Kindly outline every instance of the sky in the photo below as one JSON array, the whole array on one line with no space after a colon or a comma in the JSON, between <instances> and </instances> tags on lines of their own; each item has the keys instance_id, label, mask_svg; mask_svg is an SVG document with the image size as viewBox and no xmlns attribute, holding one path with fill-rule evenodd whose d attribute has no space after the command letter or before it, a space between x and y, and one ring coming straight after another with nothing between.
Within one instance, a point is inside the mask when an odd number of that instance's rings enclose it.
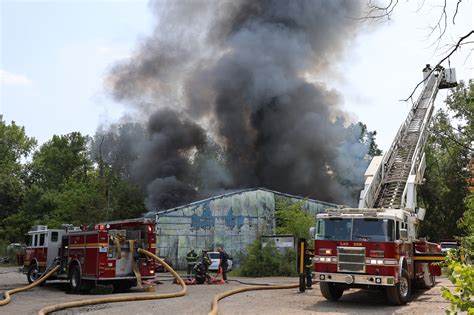
<instances>
[{"instance_id":1,"label":"sky","mask_svg":"<svg viewBox=\"0 0 474 315\"><path fill-rule=\"evenodd\" d=\"M126 110L124 106L113 101L104 88L104 78L109 70L116 62L132 55L142 39L152 32L154 21L147 1L14 1L0 0L0 111L5 121L25 126L27 134L36 138L40 144L51 138L53 134L64 134L74 131L92 135L100 124L109 124L118 120ZM370 130L377 130L377 142L382 149L387 150L412 104L398 101L407 97L422 77L422 70L426 63L435 64L442 56L447 44L453 44L460 37L473 28L473 1L463 1L453 26L451 19L457 1L448 1L448 29L438 50L432 45L434 37L428 38L429 28L439 18L441 1L433 0L400 2L389 21L368 24L348 49L344 58L336 67L336 74L327 78L325 83L343 96L343 105L353 120L365 122ZM450 58L451 65L456 68L458 78L467 81L473 77L474 58L466 46ZM437 107L442 107L447 94L443 90L437 97ZM425 3L420 10L420 3Z\"/></svg>"}]
</instances>

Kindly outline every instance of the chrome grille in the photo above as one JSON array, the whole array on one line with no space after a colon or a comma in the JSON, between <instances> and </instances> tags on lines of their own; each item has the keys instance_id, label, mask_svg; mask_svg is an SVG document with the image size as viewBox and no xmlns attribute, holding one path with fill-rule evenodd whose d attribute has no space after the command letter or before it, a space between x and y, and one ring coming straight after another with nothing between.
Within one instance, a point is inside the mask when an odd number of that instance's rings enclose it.
<instances>
[{"instance_id":1,"label":"chrome grille","mask_svg":"<svg viewBox=\"0 0 474 315\"><path fill-rule=\"evenodd\" d=\"M337 265L338 271L347 272L361 272L361 273L365 272L365 247L337 247L337 251L338 261Z\"/></svg>"}]
</instances>

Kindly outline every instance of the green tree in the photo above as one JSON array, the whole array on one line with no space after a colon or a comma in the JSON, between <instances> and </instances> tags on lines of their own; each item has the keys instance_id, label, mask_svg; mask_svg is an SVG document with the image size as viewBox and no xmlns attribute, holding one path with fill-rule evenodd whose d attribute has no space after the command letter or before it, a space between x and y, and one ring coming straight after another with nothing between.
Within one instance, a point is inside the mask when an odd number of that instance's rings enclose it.
<instances>
[{"instance_id":1,"label":"green tree","mask_svg":"<svg viewBox=\"0 0 474 315\"><path fill-rule=\"evenodd\" d=\"M310 227L314 226L315 222L315 217L309 214L304 211L304 201L301 201L292 203L288 201L282 200L278 200L276 203L275 216L276 214L276 230L277 234L290 234L296 236L294 237L309 239L309 231Z\"/></svg>"},{"instance_id":2,"label":"green tree","mask_svg":"<svg viewBox=\"0 0 474 315\"><path fill-rule=\"evenodd\" d=\"M433 240L439 240L443 238L452 238L457 235L461 235L467 233L457 223L467 210L465 201L469 194L468 185L469 172L467 168L472 151L471 146L473 139L472 128L474 86L472 82L467 85L462 81L448 98L447 103L447 109L438 111L433 120L432 129L425 152L427 165L425 174L426 182L419 188L420 206L427 208L427 215L421 226L420 235L428 235ZM456 121L457 126L453 127Z\"/></svg>"},{"instance_id":3,"label":"green tree","mask_svg":"<svg viewBox=\"0 0 474 315\"><path fill-rule=\"evenodd\" d=\"M54 135L52 139L42 145L39 150L34 153L32 162L30 168L30 182L39 184L43 189L49 189L60 190L62 185L70 179L81 181L86 178L88 173L92 168L92 163L88 156L88 150L87 145L88 141L88 137L78 132L73 132L66 135Z\"/></svg>"},{"instance_id":4,"label":"green tree","mask_svg":"<svg viewBox=\"0 0 474 315\"><path fill-rule=\"evenodd\" d=\"M22 179L24 174L24 167L22 163L22 158L26 159L36 144L36 140L27 136L24 127L20 127L13 122L9 125L3 120L3 116L0 114L0 220L18 211L21 204L24 193L24 188Z\"/></svg>"}]
</instances>

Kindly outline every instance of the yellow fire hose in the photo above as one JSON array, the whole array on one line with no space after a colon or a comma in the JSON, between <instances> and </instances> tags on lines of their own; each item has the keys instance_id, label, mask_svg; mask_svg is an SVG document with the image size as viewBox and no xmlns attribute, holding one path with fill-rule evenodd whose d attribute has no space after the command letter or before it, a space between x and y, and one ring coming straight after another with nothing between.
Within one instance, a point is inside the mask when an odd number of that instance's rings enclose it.
<instances>
[{"instance_id":1,"label":"yellow fire hose","mask_svg":"<svg viewBox=\"0 0 474 315\"><path fill-rule=\"evenodd\" d=\"M185 295L187 290L186 285L181 277L164 261L160 258L150 252L142 249L138 249L138 252L143 254L156 260L166 268L178 281L182 288L181 291L174 293L154 294L138 295L128 295L124 296L103 298L83 300L77 301L68 302L50 306L43 308L38 312L38 315L44 315L56 311L68 308L79 307L88 305L92 305L109 303L120 302L135 301L157 299L162 299L179 297Z\"/></svg>"},{"instance_id":2,"label":"yellow fire hose","mask_svg":"<svg viewBox=\"0 0 474 315\"><path fill-rule=\"evenodd\" d=\"M282 285L262 286L258 286L239 288L231 290L221 293L215 295L213 299L211 311L207 314L210 315L217 315L218 313L218 301L232 295L244 292L258 290L266 290L285 289L298 288L300 284L292 284L290 285Z\"/></svg>"},{"instance_id":3,"label":"yellow fire hose","mask_svg":"<svg viewBox=\"0 0 474 315\"><path fill-rule=\"evenodd\" d=\"M0 302L0 306L2 306L8 304L11 300L11 295L15 294L16 293L25 291L30 289L42 283L43 282L50 276L59 269L59 266L57 266L54 268L45 275L41 277L27 286L6 291L4 294L5 299L1 300Z\"/></svg>"}]
</instances>

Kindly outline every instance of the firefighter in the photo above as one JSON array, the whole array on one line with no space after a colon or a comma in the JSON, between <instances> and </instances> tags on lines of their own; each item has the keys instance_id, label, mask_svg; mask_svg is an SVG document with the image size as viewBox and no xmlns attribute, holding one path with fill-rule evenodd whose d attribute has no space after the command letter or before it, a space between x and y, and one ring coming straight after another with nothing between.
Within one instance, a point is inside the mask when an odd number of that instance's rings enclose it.
<instances>
[{"instance_id":1,"label":"firefighter","mask_svg":"<svg viewBox=\"0 0 474 315\"><path fill-rule=\"evenodd\" d=\"M206 267L206 271L208 271L209 267L212 263L212 262L207 252L203 250L202 253L201 261L203 262Z\"/></svg>"},{"instance_id":2,"label":"firefighter","mask_svg":"<svg viewBox=\"0 0 474 315\"><path fill-rule=\"evenodd\" d=\"M197 284L202 284L206 281L209 285L210 284L212 283L211 278L209 275L209 267L212 263L206 251L203 250L202 253L200 261L196 264L193 270L195 279Z\"/></svg>"},{"instance_id":3,"label":"firefighter","mask_svg":"<svg viewBox=\"0 0 474 315\"><path fill-rule=\"evenodd\" d=\"M197 260L197 254L194 250L193 247L188 253L186 257L187 265L187 272L188 278L192 273L193 269L196 264Z\"/></svg>"},{"instance_id":4,"label":"firefighter","mask_svg":"<svg viewBox=\"0 0 474 315\"><path fill-rule=\"evenodd\" d=\"M306 249L305 251L304 260L305 268L304 268L306 279L306 289L312 289L312 266L313 268L312 257L313 255L309 249Z\"/></svg>"}]
</instances>

